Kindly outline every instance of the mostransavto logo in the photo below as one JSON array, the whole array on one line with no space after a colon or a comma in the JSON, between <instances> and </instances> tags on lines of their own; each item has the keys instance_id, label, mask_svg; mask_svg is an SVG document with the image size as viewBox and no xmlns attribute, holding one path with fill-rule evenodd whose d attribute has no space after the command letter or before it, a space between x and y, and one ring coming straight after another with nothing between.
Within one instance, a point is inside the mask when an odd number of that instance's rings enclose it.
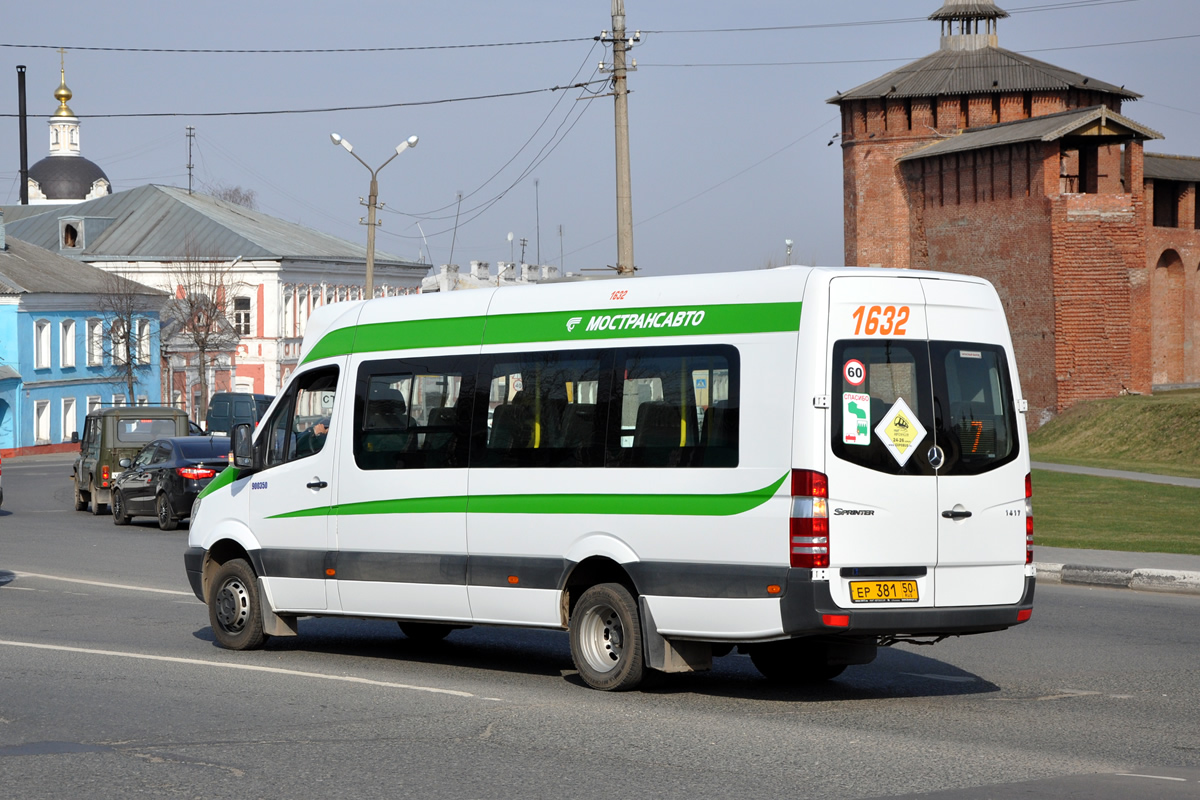
<instances>
[{"instance_id":1,"label":"mostransavto logo","mask_svg":"<svg viewBox=\"0 0 1200 800\"><path fill-rule=\"evenodd\" d=\"M644 329L655 329L699 326L703 321L706 313L703 309L672 312L668 311L621 314L608 314L594 315L588 320L585 330L589 332L600 331L618 331ZM574 317L567 322L568 331L573 331L576 325L582 322L582 318Z\"/></svg>"}]
</instances>

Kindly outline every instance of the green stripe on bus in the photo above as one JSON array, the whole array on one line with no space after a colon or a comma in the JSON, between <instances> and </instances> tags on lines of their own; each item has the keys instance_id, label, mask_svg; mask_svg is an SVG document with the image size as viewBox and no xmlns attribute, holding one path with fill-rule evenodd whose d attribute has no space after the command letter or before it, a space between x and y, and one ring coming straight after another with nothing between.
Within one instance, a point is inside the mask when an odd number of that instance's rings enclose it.
<instances>
[{"instance_id":1,"label":"green stripe on bus","mask_svg":"<svg viewBox=\"0 0 1200 800\"><path fill-rule=\"evenodd\" d=\"M702 306L669 306L578 311L563 311L374 323L337 329L326 334L303 359L303 363L325 358L360 353L440 347L594 340L691 335L722 335L798 331L802 305L798 302L781 303L725 304Z\"/></svg>"},{"instance_id":2,"label":"green stripe on bus","mask_svg":"<svg viewBox=\"0 0 1200 800\"><path fill-rule=\"evenodd\" d=\"M429 513L476 513L511 514L591 514L614 515L728 516L745 513L761 505L774 496L787 478L787 473L771 485L744 493L720 494L530 494L430 497L380 500L306 509L275 515L269 519L282 519L331 515L340 516Z\"/></svg>"},{"instance_id":3,"label":"green stripe on bus","mask_svg":"<svg viewBox=\"0 0 1200 800\"><path fill-rule=\"evenodd\" d=\"M484 316L373 323L337 329L326 334L303 359L304 363L329 357L360 353L424 348L478 345L482 339L484 327Z\"/></svg>"},{"instance_id":4,"label":"green stripe on bus","mask_svg":"<svg viewBox=\"0 0 1200 800\"><path fill-rule=\"evenodd\" d=\"M239 469L233 466L228 466L223 470L198 494L197 499L201 499L230 484L237 479L240 473Z\"/></svg>"}]
</instances>

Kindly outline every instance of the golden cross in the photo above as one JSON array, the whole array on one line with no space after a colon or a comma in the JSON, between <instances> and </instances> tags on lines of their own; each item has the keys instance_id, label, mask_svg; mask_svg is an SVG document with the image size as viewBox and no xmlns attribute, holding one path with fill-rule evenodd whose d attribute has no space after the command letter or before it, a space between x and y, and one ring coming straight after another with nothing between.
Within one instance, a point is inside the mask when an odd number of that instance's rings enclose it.
<instances>
[{"instance_id":1,"label":"golden cross","mask_svg":"<svg viewBox=\"0 0 1200 800\"><path fill-rule=\"evenodd\" d=\"M56 51L60 53L60 69L65 70L65 49L61 47Z\"/></svg>"}]
</instances>

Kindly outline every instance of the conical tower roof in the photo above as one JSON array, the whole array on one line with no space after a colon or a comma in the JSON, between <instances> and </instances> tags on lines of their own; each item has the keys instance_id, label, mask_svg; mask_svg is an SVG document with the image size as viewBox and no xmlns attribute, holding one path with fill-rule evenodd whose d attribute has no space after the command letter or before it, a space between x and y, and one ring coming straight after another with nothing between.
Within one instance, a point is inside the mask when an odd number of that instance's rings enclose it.
<instances>
[{"instance_id":1,"label":"conical tower roof","mask_svg":"<svg viewBox=\"0 0 1200 800\"><path fill-rule=\"evenodd\" d=\"M1009 13L994 5L993 0L945 0L942 8L930 15L929 19L935 21L958 20L1000 19L1008 17Z\"/></svg>"}]
</instances>

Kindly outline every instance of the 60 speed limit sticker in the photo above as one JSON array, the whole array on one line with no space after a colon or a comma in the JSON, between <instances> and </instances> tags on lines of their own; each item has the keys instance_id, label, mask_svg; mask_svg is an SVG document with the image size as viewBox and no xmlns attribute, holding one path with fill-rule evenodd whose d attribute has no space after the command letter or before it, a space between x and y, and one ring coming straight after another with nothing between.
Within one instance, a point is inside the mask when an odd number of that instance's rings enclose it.
<instances>
[{"instance_id":1,"label":"60 speed limit sticker","mask_svg":"<svg viewBox=\"0 0 1200 800\"><path fill-rule=\"evenodd\" d=\"M865 379L865 368L861 361L853 359L846 362L843 369L843 375L846 382L853 386L858 386L864 383Z\"/></svg>"}]
</instances>

